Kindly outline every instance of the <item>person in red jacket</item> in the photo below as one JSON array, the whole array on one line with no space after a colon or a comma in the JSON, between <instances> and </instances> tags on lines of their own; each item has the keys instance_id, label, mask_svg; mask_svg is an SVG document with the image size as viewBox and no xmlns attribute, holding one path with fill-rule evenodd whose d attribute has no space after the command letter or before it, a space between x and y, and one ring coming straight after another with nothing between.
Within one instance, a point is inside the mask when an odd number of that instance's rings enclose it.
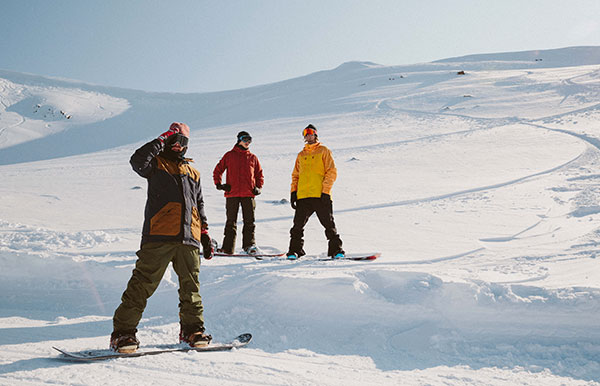
<instances>
[{"instance_id":1,"label":"person in red jacket","mask_svg":"<svg viewBox=\"0 0 600 386\"><path fill-rule=\"evenodd\" d=\"M242 131L237 134L237 141L234 147L224 155L214 169L213 177L217 190L223 190L226 198L226 221L223 241L220 251L227 254L233 254L235 250L238 210L241 205L243 220L243 230L242 249L252 255L259 253L255 240L255 196L260 194L264 181L263 172L257 156L248 150L253 139L248 132ZM221 183L222 174L226 171L226 184Z\"/></svg>"}]
</instances>

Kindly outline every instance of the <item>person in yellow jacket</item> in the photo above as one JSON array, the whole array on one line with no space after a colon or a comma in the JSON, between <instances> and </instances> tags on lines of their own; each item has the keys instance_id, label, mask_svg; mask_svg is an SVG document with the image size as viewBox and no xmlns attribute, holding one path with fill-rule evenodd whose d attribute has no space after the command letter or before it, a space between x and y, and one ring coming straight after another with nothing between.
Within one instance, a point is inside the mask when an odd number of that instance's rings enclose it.
<instances>
[{"instance_id":1,"label":"person in yellow jacket","mask_svg":"<svg viewBox=\"0 0 600 386\"><path fill-rule=\"evenodd\" d=\"M290 231L290 242L287 255L287 259L296 259L306 254L303 248L304 242L303 238L305 225L314 212L325 229L325 234L328 240L328 256L335 258L343 258L345 253L342 248L342 241L337 232L333 216L333 209L331 197L331 190L337 175L337 170L330 150L318 142L317 129L310 123L303 131L303 136L306 143L303 149L297 156L292 174L291 193L290 203L295 212L293 226Z\"/></svg>"}]
</instances>

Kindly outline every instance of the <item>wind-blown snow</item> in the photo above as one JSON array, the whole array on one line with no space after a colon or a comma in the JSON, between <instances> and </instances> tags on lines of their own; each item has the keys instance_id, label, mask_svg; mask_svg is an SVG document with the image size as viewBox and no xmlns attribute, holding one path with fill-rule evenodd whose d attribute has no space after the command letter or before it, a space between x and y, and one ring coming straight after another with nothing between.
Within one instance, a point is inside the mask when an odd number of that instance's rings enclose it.
<instances>
[{"instance_id":1,"label":"wind-blown snow","mask_svg":"<svg viewBox=\"0 0 600 386\"><path fill-rule=\"evenodd\" d=\"M147 93L0 71L0 316L0 384L305 384L560 385L597 384L600 380L600 267L600 47L577 47L558 50L480 55L421 64L389 67L367 62L353 62L295 79L246 89L204 94ZM202 263L200 278L208 331L217 340L225 340L245 331L255 335L249 347L226 353L180 353L86 364L62 362L52 345L75 351L107 347L112 315L135 263L145 199L145 182L130 169L128 158L137 147L161 133L174 120L191 125L190 154L201 173L211 234L220 242L225 218L223 194L214 189L211 178L215 164L234 144L236 132L247 129L255 139L251 147L265 169L265 186L257 201L257 242L265 251L286 250L293 213L287 202L293 160L302 146L301 129L311 122L318 127L320 140L332 150L339 172L332 194L337 225L347 252L380 251L383 255L374 262L284 261L218 257ZM149 302L138 335L144 346L176 342L178 331L176 275L170 269ZM327 246L321 225L313 218L306 228L306 252L320 255Z\"/></svg>"}]
</instances>

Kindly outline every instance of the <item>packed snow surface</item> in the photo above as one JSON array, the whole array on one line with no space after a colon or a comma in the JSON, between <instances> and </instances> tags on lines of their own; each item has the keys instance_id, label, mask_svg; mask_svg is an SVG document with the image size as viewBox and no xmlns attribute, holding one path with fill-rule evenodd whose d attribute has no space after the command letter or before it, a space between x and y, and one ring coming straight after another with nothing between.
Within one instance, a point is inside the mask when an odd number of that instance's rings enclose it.
<instances>
[{"instance_id":1,"label":"packed snow surface","mask_svg":"<svg viewBox=\"0 0 600 386\"><path fill-rule=\"evenodd\" d=\"M351 62L332 69L277 83L238 90L200 94L145 93L0 70L0 378L1 385L83 384L274 385L584 385L600 383L600 128L600 47L577 47L558 50L479 55L407 66L383 66L366 62ZM73 351L107 348L113 315L137 257L147 183L131 170L128 161L134 150L166 129L172 121L186 122L192 129L189 153L201 175L211 236L221 241L225 217L223 193L214 188L211 172L222 155L234 145L236 132L246 130L253 135L252 151L259 157L265 172L265 185L256 207L258 245L266 252L286 251L293 214L288 202L292 165L303 145L301 131L309 122L317 126L320 141L331 149L339 172L332 194L337 227L347 252L382 252L381 258L371 262L267 259L260 262L248 257L218 257L203 261L200 276L207 330L220 342L247 331L255 336L248 347L221 353L190 352L80 364L65 361L51 346ZM137 335L145 347L177 342L178 333L177 276L169 268L157 292L150 299ZM313 217L305 231L307 253L321 256L327 246L321 225Z\"/></svg>"}]
</instances>

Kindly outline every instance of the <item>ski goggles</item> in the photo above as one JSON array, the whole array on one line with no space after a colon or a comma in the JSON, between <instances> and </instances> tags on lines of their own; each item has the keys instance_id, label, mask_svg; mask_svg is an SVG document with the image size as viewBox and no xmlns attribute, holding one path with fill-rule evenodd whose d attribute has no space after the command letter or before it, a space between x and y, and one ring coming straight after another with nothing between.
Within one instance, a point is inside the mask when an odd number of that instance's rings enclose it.
<instances>
[{"instance_id":1,"label":"ski goggles","mask_svg":"<svg viewBox=\"0 0 600 386\"><path fill-rule=\"evenodd\" d=\"M310 128L305 128L303 131L303 137L305 137L307 135L316 135L317 133L318 132L314 129Z\"/></svg>"},{"instance_id":2,"label":"ski goggles","mask_svg":"<svg viewBox=\"0 0 600 386\"><path fill-rule=\"evenodd\" d=\"M240 143L241 142L245 142L250 143L252 142L252 137L248 135L245 135L239 138Z\"/></svg>"},{"instance_id":3,"label":"ski goggles","mask_svg":"<svg viewBox=\"0 0 600 386\"><path fill-rule=\"evenodd\" d=\"M187 147L188 146L189 138L184 135L180 133L178 133L173 135L173 137L174 137L171 142L171 146L174 146L177 142L183 148Z\"/></svg>"}]
</instances>

